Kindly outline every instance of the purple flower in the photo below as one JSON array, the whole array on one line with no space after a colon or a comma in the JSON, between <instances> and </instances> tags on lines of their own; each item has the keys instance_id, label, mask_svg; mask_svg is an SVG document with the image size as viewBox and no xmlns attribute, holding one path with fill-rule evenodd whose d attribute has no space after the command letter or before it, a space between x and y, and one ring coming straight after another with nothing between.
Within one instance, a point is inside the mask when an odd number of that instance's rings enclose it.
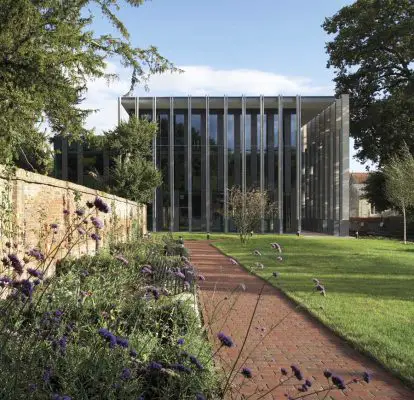
<instances>
[{"instance_id":1,"label":"purple flower","mask_svg":"<svg viewBox=\"0 0 414 400\"><path fill-rule=\"evenodd\" d=\"M52 223L51 225L50 223L50 228L55 230L58 229L58 224L56 223Z\"/></svg>"},{"instance_id":2,"label":"purple flower","mask_svg":"<svg viewBox=\"0 0 414 400\"><path fill-rule=\"evenodd\" d=\"M80 235L82 235L86 234L86 230L84 228L80 227L78 227L77 230Z\"/></svg>"},{"instance_id":3,"label":"purple flower","mask_svg":"<svg viewBox=\"0 0 414 400\"><path fill-rule=\"evenodd\" d=\"M9 277L5 276L1 277L0 278L0 287L4 287L12 284L13 280Z\"/></svg>"},{"instance_id":4,"label":"purple flower","mask_svg":"<svg viewBox=\"0 0 414 400\"><path fill-rule=\"evenodd\" d=\"M190 283L188 281L184 281L183 283L184 287L185 290L189 291L190 289Z\"/></svg>"},{"instance_id":5,"label":"purple flower","mask_svg":"<svg viewBox=\"0 0 414 400\"><path fill-rule=\"evenodd\" d=\"M199 275L198 278L200 281L205 281L205 279L204 275Z\"/></svg>"},{"instance_id":6,"label":"purple flower","mask_svg":"<svg viewBox=\"0 0 414 400\"><path fill-rule=\"evenodd\" d=\"M305 381L305 385L309 387L313 386L312 385L312 382L308 379L306 380Z\"/></svg>"},{"instance_id":7,"label":"purple flower","mask_svg":"<svg viewBox=\"0 0 414 400\"><path fill-rule=\"evenodd\" d=\"M98 218L99 217L93 217L92 215L91 220L93 225L98 229L102 229L104 226L104 225L103 221Z\"/></svg>"},{"instance_id":8,"label":"purple flower","mask_svg":"<svg viewBox=\"0 0 414 400\"><path fill-rule=\"evenodd\" d=\"M150 266L144 266L141 270L142 273L147 274L151 274L154 272L152 271Z\"/></svg>"},{"instance_id":9,"label":"purple flower","mask_svg":"<svg viewBox=\"0 0 414 400\"><path fill-rule=\"evenodd\" d=\"M190 362L196 366L199 370L203 370L204 368L200 362L195 356L191 355L189 357Z\"/></svg>"},{"instance_id":10,"label":"purple flower","mask_svg":"<svg viewBox=\"0 0 414 400\"><path fill-rule=\"evenodd\" d=\"M94 206L100 211L104 213L108 213L110 210L109 206L99 197L96 197L94 201Z\"/></svg>"},{"instance_id":11,"label":"purple flower","mask_svg":"<svg viewBox=\"0 0 414 400\"><path fill-rule=\"evenodd\" d=\"M100 328L98 331L99 335L103 337L108 343L109 341L109 346L111 349L115 348L116 344L117 344L117 340L115 336L105 328Z\"/></svg>"},{"instance_id":12,"label":"purple flower","mask_svg":"<svg viewBox=\"0 0 414 400\"><path fill-rule=\"evenodd\" d=\"M47 384L51 381L50 380L52 374L51 369L50 367L46 367L43 374L42 378L45 383Z\"/></svg>"},{"instance_id":13,"label":"purple flower","mask_svg":"<svg viewBox=\"0 0 414 400\"><path fill-rule=\"evenodd\" d=\"M64 216L65 215L69 215L70 214L69 210L65 209L63 211Z\"/></svg>"},{"instance_id":14,"label":"purple flower","mask_svg":"<svg viewBox=\"0 0 414 400\"><path fill-rule=\"evenodd\" d=\"M130 369L128 368L124 368L121 375L120 379L123 380L129 380L131 378L132 374Z\"/></svg>"},{"instance_id":15,"label":"purple flower","mask_svg":"<svg viewBox=\"0 0 414 400\"><path fill-rule=\"evenodd\" d=\"M131 349L130 352L130 356L133 357L137 357L137 351L135 349Z\"/></svg>"},{"instance_id":16,"label":"purple flower","mask_svg":"<svg viewBox=\"0 0 414 400\"><path fill-rule=\"evenodd\" d=\"M93 208L94 207L94 203L90 201L88 201L87 200L86 205L88 208Z\"/></svg>"},{"instance_id":17,"label":"purple flower","mask_svg":"<svg viewBox=\"0 0 414 400\"><path fill-rule=\"evenodd\" d=\"M332 378L332 382L337 388L342 390L346 389L345 383L343 379L341 377L333 375Z\"/></svg>"},{"instance_id":18,"label":"purple flower","mask_svg":"<svg viewBox=\"0 0 414 400\"><path fill-rule=\"evenodd\" d=\"M223 346L229 347L233 347L234 344L233 343L232 339L228 336L226 336L223 332L219 332L217 336Z\"/></svg>"},{"instance_id":19,"label":"purple flower","mask_svg":"<svg viewBox=\"0 0 414 400\"><path fill-rule=\"evenodd\" d=\"M18 258L16 254L9 254L8 257L11 264L14 270L20 275L23 273L23 265L19 258Z\"/></svg>"},{"instance_id":20,"label":"purple flower","mask_svg":"<svg viewBox=\"0 0 414 400\"><path fill-rule=\"evenodd\" d=\"M151 291L153 295L155 300L157 300L161 297L160 296L158 289L154 288Z\"/></svg>"},{"instance_id":21,"label":"purple flower","mask_svg":"<svg viewBox=\"0 0 414 400\"><path fill-rule=\"evenodd\" d=\"M297 379L300 380L304 379L303 378L303 376L300 370L297 366L293 365L291 367L292 371Z\"/></svg>"},{"instance_id":22,"label":"purple flower","mask_svg":"<svg viewBox=\"0 0 414 400\"><path fill-rule=\"evenodd\" d=\"M33 294L34 288L34 284L30 281L27 279L25 279L20 282L22 294L31 299Z\"/></svg>"},{"instance_id":23,"label":"purple flower","mask_svg":"<svg viewBox=\"0 0 414 400\"><path fill-rule=\"evenodd\" d=\"M203 394L199 393L197 394L196 395L196 400L206 400L206 398Z\"/></svg>"},{"instance_id":24,"label":"purple flower","mask_svg":"<svg viewBox=\"0 0 414 400\"><path fill-rule=\"evenodd\" d=\"M179 345L183 345L185 341L184 338L181 338L177 340L177 344Z\"/></svg>"},{"instance_id":25,"label":"purple flower","mask_svg":"<svg viewBox=\"0 0 414 400\"><path fill-rule=\"evenodd\" d=\"M178 272L175 272L175 275L180 278L184 280L186 278L184 274L180 271L176 271Z\"/></svg>"},{"instance_id":26,"label":"purple flower","mask_svg":"<svg viewBox=\"0 0 414 400\"><path fill-rule=\"evenodd\" d=\"M98 241L102 240L101 239L101 238L98 234L94 233L90 236L93 240Z\"/></svg>"},{"instance_id":27,"label":"purple flower","mask_svg":"<svg viewBox=\"0 0 414 400\"><path fill-rule=\"evenodd\" d=\"M85 213L85 209L78 209L74 212L79 216L83 216Z\"/></svg>"},{"instance_id":28,"label":"purple flower","mask_svg":"<svg viewBox=\"0 0 414 400\"><path fill-rule=\"evenodd\" d=\"M298 388L298 391L303 392L307 392L308 390L308 388L306 384L303 384L302 386Z\"/></svg>"},{"instance_id":29,"label":"purple flower","mask_svg":"<svg viewBox=\"0 0 414 400\"><path fill-rule=\"evenodd\" d=\"M124 348L128 348L129 344L128 339L119 337L117 335L116 340L116 342L119 346Z\"/></svg>"},{"instance_id":30,"label":"purple flower","mask_svg":"<svg viewBox=\"0 0 414 400\"><path fill-rule=\"evenodd\" d=\"M150 370L160 370L162 369L162 365L160 363L153 361L149 363L147 368Z\"/></svg>"},{"instance_id":31,"label":"purple flower","mask_svg":"<svg viewBox=\"0 0 414 400\"><path fill-rule=\"evenodd\" d=\"M35 392L37 389L37 384L31 383L28 386L28 391L31 393Z\"/></svg>"},{"instance_id":32,"label":"purple flower","mask_svg":"<svg viewBox=\"0 0 414 400\"><path fill-rule=\"evenodd\" d=\"M363 374L363 379L366 383L370 383L370 382L372 378L370 374L366 371Z\"/></svg>"},{"instance_id":33,"label":"purple flower","mask_svg":"<svg viewBox=\"0 0 414 400\"><path fill-rule=\"evenodd\" d=\"M324 376L328 379L332 376L332 374L329 370L325 370L324 372Z\"/></svg>"},{"instance_id":34,"label":"purple flower","mask_svg":"<svg viewBox=\"0 0 414 400\"><path fill-rule=\"evenodd\" d=\"M39 261L43 261L45 260L45 256L37 249L34 248L27 252L28 255L33 257L37 260Z\"/></svg>"},{"instance_id":35,"label":"purple flower","mask_svg":"<svg viewBox=\"0 0 414 400\"><path fill-rule=\"evenodd\" d=\"M250 369L246 367L244 367L241 372L242 375L247 378L251 378L252 377L252 373L251 369Z\"/></svg>"},{"instance_id":36,"label":"purple flower","mask_svg":"<svg viewBox=\"0 0 414 400\"><path fill-rule=\"evenodd\" d=\"M285 376L288 374L287 370L285 368L281 368L281 374Z\"/></svg>"},{"instance_id":37,"label":"purple flower","mask_svg":"<svg viewBox=\"0 0 414 400\"><path fill-rule=\"evenodd\" d=\"M43 279L44 273L40 271L32 268L27 268L27 272L32 276L40 279Z\"/></svg>"},{"instance_id":38,"label":"purple flower","mask_svg":"<svg viewBox=\"0 0 414 400\"><path fill-rule=\"evenodd\" d=\"M182 364L176 363L169 365L169 368L181 372L191 373L191 370Z\"/></svg>"}]
</instances>

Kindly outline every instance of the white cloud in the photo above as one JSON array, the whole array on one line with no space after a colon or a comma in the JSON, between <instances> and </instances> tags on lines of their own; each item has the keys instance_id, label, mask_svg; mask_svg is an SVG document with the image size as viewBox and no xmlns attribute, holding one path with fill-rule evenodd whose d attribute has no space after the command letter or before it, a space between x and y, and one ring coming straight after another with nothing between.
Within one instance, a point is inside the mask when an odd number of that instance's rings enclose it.
<instances>
[{"instance_id":1,"label":"white cloud","mask_svg":"<svg viewBox=\"0 0 414 400\"><path fill-rule=\"evenodd\" d=\"M245 69L221 70L206 66L180 66L185 72L181 74L166 74L153 76L148 83L149 89L147 93L142 86L136 89L135 94L142 96L185 96L189 94L194 96L211 95L260 95L276 95L280 94L291 95L301 94L306 95L330 95L333 91L333 86L321 86L313 85L311 79L305 77L285 76L274 73ZM107 72L118 72L120 79L108 85L104 79L91 80L88 84L88 93L82 107L87 108L100 109L97 113L92 114L87 121L87 128L95 128L98 134L105 130L114 127L117 122L117 98L129 91L129 80L128 71L108 62Z\"/></svg>"},{"instance_id":2,"label":"white cloud","mask_svg":"<svg viewBox=\"0 0 414 400\"><path fill-rule=\"evenodd\" d=\"M329 95L333 93L333 84L326 86L314 85L311 79L305 77L285 76L274 73L245 69L221 70L206 66L180 66L185 72L181 74L168 74L153 76L149 82L149 93L141 87L137 89L134 94L142 96L185 96L189 94L194 96L211 95L276 95L280 94L289 95ZM117 99L128 92L129 86L129 80L128 71L119 67L113 63L108 63L107 71L111 73L118 72L120 79L109 84L103 79L97 79L88 83L88 91L85 102L81 105L84 108L100 109L87 118L87 128L94 128L99 135L104 130L112 129L117 123ZM351 171L365 171L365 166L358 163L353 157L356 152L353 148L353 141L350 140L350 152L351 158L350 167Z\"/></svg>"}]
</instances>

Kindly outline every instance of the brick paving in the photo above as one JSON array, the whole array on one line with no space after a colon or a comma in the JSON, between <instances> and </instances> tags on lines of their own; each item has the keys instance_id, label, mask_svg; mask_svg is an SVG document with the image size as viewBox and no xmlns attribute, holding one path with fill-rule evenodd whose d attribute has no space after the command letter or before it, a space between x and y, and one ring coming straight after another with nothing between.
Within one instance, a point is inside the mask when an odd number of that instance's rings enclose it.
<instances>
[{"instance_id":1,"label":"brick paving","mask_svg":"<svg viewBox=\"0 0 414 400\"><path fill-rule=\"evenodd\" d=\"M186 241L186 247L190 250L191 261L205 277L206 281L201 281L199 295L202 315L209 332L209 338L218 349L217 332L222 331L232 337L236 346L232 348L222 348L215 357L218 367L229 371L230 366L236 359L246 334L253 311L261 289L262 293L246 344L238 365L250 367L254 375L251 380L244 379L238 373L228 394L228 399L257 399L280 382L280 368L284 367L290 370L290 365L295 364L299 366L305 377L313 381L312 389L320 389L327 384L322 372L327 369L349 381L355 376L360 376L366 369L372 373L373 380L370 384L360 383L350 385L345 391L333 391L325 398L326 393L305 397L309 400L323 399L328 400L414 400L414 391L405 387L401 382L370 359L360 354L305 312L299 310L277 289L245 271L242 267L232 264L229 259L206 241ZM299 392L291 385L286 385L265 396L263 400L278 399L286 399L285 393L297 398ZM289 315L274 330L270 328L289 313ZM253 353L249 354L251 349L259 340L263 340ZM291 380L295 385L298 380Z\"/></svg>"}]
</instances>

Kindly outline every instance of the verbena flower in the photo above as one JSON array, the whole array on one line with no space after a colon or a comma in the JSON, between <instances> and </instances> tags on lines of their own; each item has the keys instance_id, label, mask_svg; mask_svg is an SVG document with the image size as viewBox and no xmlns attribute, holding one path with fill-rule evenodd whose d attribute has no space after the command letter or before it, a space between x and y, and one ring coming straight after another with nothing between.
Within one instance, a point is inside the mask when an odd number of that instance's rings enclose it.
<instances>
[{"instance_id":1,"label":"verbena flower","mask_svg":"<svg viewBox=\"0 0 414 400\"><path fill-rule=\"evenodd\" d=\"M199 370L203 370L204 368L200 361L195 357L196 356L191 355L189 357L190 362L196 366Z\"/></svg>"},{"instance_id":2,"label":"verbena flower","mask_svg":"<svg viewBox=\"0 0 414 400\"><path fill-rule=\"evenodd\" d=\"M332 379L332 383L339 389L343 390L346 389L345 383L343 379L341 377L333 375L331 379Z\"/></svg>"},{"instance_id":3,"label":"verbena flower","mask_svg":"<svg viewBox=\"0 0 414 400\"><path fill-rule=\"evenodd\" d=\"M21 261L16 254L9 254L8 257L11 264L11 265L16 272L17 273L20 275L23 273L23 265Z\"/></svg>"},{"instance_id":4,"label":"verbena flower","mask_svg":"<svg viewBox=\"0 0 414 400\"><path fill-rule=\"evenodd\" d=\"M153 274L153 271L152 271L150 266L144 266L141 270L142 273L147 274Z\"/></svg>"},{"instance_id":5,"label":"verbena flower","mask_svg":"<svg viewBox=\"0 0 414 400\"><path fill-rule=\"evenodd\" d=\"M366 371L363 374L363 379L366 383L370 383L370 382L372 378L370 374Z\"/></svg>"},{"instance_id":6,"label":"verbena flower","mask_svg":"<svg viewBox=\"0 0 414 400\"><path fill-rule=\"evenodd\" d=\"M91 219L93 225L98 229L102 229L104 226L104 224L102 220L101 220L97 217L92 216Z\"/></svg>"},{"instance_id":7,"label":"verbena flower","mask_svg":"<svg viewBox=\"0 0 414 400\"><path fill-rule=\"evenodd\" d=\"M80 235L82 235L86 234L86 230L84 228L80 227L78 227L77 230Z\"/></svg>"},{"instance_id":8,"label":"verbena flower","mask_svg":"<svg viewBox=\"0 0 414 400\"><path fill-rule=\"evenodd\" d=\"M64 216L65 215L69 215L70 214L69 210L65 209L63 211Z\"/></svg>"},{"instance_id":9,"label":"verbena flower","mask_svg":"<svg viewBox=\"0 0 414 400\"><path fill-rule=\"evenodd\" d=\"M162 369L162 365L160 363L153 361L149 363L147 367L149 371L150 370L160 370Z\"/></svg>"},{"instance_id":10,"label":"verbena flower","mask_svg":"<svg viewBox=\"0 0 414 400\"><path fill-rule=\"evenodd\" d=\"M34 283L27 279L20 281L21 290L22 294L31 299L34 291Z\"/></svg>"},{"instance_id":11,"label":"verbena flower","mask_svg":"<svg viewBox=\"0 0 414 400\"><path fill-rule=\"evenodd\" d=\"M131 370L128 368L124 368L122 371L120 378L122 380L127 380L131 379L132 375Z\"/></svg>"},{"instance_id":12,"label":"verbena flower","mask_svg":"<svg viewBox=\"0 0 414 400\"><path fill-rule=\"evenodd\" d=\"M328 379L332 376L332 374L329 370L325 370L324 372L324 376Z\"/></svg>"},{"instance_id":13,"label":"verbena flower","mask_svg":"<svg viewBox=\"0 0 414 400\"><path fill-rule=\"evenodd\" d=\"M175 272L175 275L180 278L184 280L186 278L184 274L180 271L176 271L178 272Z\"/></svg>"},{"instance_id":14,"label":"verbena flower","mask_svg":"<svg viewBox=\"0 0 414 400\"><path fill-rule=\"evenodd\" d=\"M234 344L233 343L232 339L228 336L226 336L223 332L219 332L217 336L223 346L229 347L233 347Z\"/></svg>"},{"instance_id":15,"label":"verbena flower","mask_svg":"<svg viewBox=\"0 0 414 400\"><path fill-rule=\"evenodd\" d=\"M305 381L305 385L309 387L313 386L312 385L312 382L308 379L306 380Z\"/></svg>"},{"instance_id":16,"label":"verbena flower","mask_svg":"<svg viewBox=\"0 0 414 400\"><path fill-rule=\"evenodd\" d=\"M117 343L117 339L115 335L114 335L109 331L105 328L100 328L98 331L99 335L103 337L108 343L109 341L109 346L111 349L115 348L115 347Z\"/></svg>"},{"instance_id":17,"label":"verbena flower","mask_svg":"<svg viewBox=\"0 0 414 400\"><path fill-rule=\"evenodd\" d=\"M35 248L33 248L27 252L28 255L33 257L37 260L39 261L43 261L45 260L45 256L39 250Z\"/></svg>"},{"instance_id":18,"label":"verbena flower","mask_svg":"<svg viewBox=\"0 0 414 400\"><path fill-rule=\"evenodd\" d=\"M104 213L108 213L110 211L110 207L104 202L102 198L98 197L96 197L94 201L94 206L100 211Z\"/></svg>"},{"instance_id":19,"label":"verbena flower","mask_svg":"<svg viewBox=\"0 0 414 400\"><path fill-rule=\"evenodd\" d=\"M117 335L116 340L116 344L120 346L120 347L127 348L128 348L129 344L129 343L128 339L119 337Z\"/></svg>"},{"instance_id":20,"label":"verbena flower","mask_svg":"<svg viewBox=\"0 0 414 400\"><path fill-rule=\"evenodd\" d=\"M203 394L199 393L197 394L196 395L196 400L206 400L206 398Z\"/></svg>"},{"instance_id":21,"label":"verbena flower","mask_svg":"<svg viewBox=\"0 0 414 400\"><path fill-rule=\"evenodd\" d=\"M94 207L94 203L90 201L88 201L87 200L86 205L88 208L93 208Z\"/></svg>"},{"instance_id":22,"label":"verbena flower","mask_svg":"<svg viewBox=\"0 0 414 400\"><path fill-rule=\"evenodd\" d=\"M298 391L301 392L307 392L308 390L308 386L305 384L302 385L302 386L298 388Z\"/></svg>"},{"instance_id":23,"label":"verbena flower","mask_svg":"<svg viewBox=\"0 0 414 400\"><path fill-rule=\"evenodd\" d=\"M83 216L85 213L85 209L78 209L74 212L79 216Z\"/></svg>"},{"instance_id":24,"label":"verbena flower","mask_svg":"<svg viewBox=\"0 0 414 400\"><path fill-rule=\"evenodd\" d=\"M37 384L31 383L28 386L28 391L31 393L35 392L37 389Z\"/></svg>"},{"instance_id":25,"label":"verbena flower","mask_svg":"<svg viewBox=\"0 0 414 400\"><path fill-rule=\"evenodd\" d=\"M101 239L101 238L98 234L94 233L90 236L93 240L98 241L102 240Z\"/></svg>"},{"instance_id":26,"label":"verbena flower","mask_svg":"<svg viewBox=\"0 0 414 400\"><path fill-rule=\"evenodd\" d=\"M302 380L303 378L303 376L300 370L297 366L293 365L292 364L291 368L294 375L298 380Z\"/></svg>"},{"instance_id":27,"label":"verbena flower","mask_svg":"<svg viewBox=\"0 0 414 400\"><path fill-rule=\"evenodd\" d=\"M4 276L2 277L0 277L0 287L3 287L11 285L13 282L13 281L10 277Z\"/></svg>"},{"instance_id":28,"label":"verbena flower","mask_svg":"<svg viewBox=\"0 0 414 400\"><path fill-rule=\"evenodd\" d=\"M191 370L187 367L182 364L176 363L169 365L169 368L181 372L191 373Z\"/></svg>"},{"instance_id":29,"label":"verbena flower","mask_svg":"<svg viewBox=\"0 0 414 400\"><path fill-rule=\"evenodd\" d=\"M177 340L177 344L179 345L183 345L185 341L184 338L180 338Z\"/></svg>"},{"instance_id":30,"label":"verbena flower","mask_svg":"<svg viewBox=\"0 0 414 400\"><path fill-rule=\"evenodd\" d=\"M203 275L198 275L198 279L201 281L205 281L205 276Z\"/></svg>"},{"instance_id":31,"label":"verbena flower","mask_svg":"<svg viewBox=\"0 0 414 400\"><path fill-rule=\"evenodd\" d=\"M242 375L247 378L251 378L252 376L252 372L250 368L244 367L241 372Z\"/></svg>"},{"instance_id":32,"label":"verbena flower","mask_svg":"<svg viewBox=\"0 0 414 400\"><path fill-rule=\"evenodd\" d=\"M285 376L288 374L287 370L285 368L281 368L281 374Z\"/></svg>"},{"instance_id":33,"label":"verbena flower","mask_svg":"<svg viewBox=\"0 0 414 400\"><path fill-rule=\"evenodd\" d=\"M52 372L50 367L46 367L43 374L42 378L45 383L48 384L50 381L50 377L51 379Z\"/></svg>"},{"instance_id":34,"label":"verbena flower","mask_svg":"<svg viewBox=\"0 0 414 400\"><path fill-rule=\"evenodd\" d=\"M44 273L40 271L32 268L27 268L27 272L32 276L40 279L43 279Z\"/></svg>"},{"instance_id":35,"label":"verbena flower","mask_svg":"<svg viewBox=\"0 0 414 400\"><path fill-rule=\"evenodd\" d=\"M52 223L51 225L50 223L50 228L52 229L56 229L54 230L58 229L58 224L54 223Z\"/></svg>"},{"instance_id":36,"label":"verbena flower","mask_svg":"<svg viewBox=\"0 0 414 400\"><path fill-rule=\"evenodd\" d=\"M154 288L153 288L151 292L152 292L152 296L153 295L155 300L157 300L161 297L160 296L158 289Z\"/></svg>"},{"instance_id":37,"label":"verbena flower","mask_svg":"<svg viewBox=\"0 0 414 400\"><path fill-rule=\"evenodd\" d=\"M129 354L130 354L131 357L137 357L137 351L135 349L131 349Z\"/></svg>"}]
</instances>

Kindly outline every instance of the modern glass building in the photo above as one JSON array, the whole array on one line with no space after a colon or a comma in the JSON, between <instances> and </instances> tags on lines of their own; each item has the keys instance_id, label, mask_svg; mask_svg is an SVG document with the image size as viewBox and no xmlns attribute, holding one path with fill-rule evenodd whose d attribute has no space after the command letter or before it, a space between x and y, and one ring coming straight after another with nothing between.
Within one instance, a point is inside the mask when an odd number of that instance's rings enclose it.
<instances>
[{"instance_id":1,"label":"modern glass building","mask_svg":"<svg viewBox=\"0 0 414 400\"><path fill-rule=\"evenodd\" d=\"M164 182L154 193L152 204L148 208L148 221L152 230L229 232L234 229L232 222L224 216L228 191L235 184L245 190L254 187L267 191L273 201L277 202L278 218L262 218L260 232L293 232L305 230L344 236L349 233L349 95L343 95L339 98L302 96L210 97L123 97L118 99L118 120L121 121L122 107L129 115L156 121L159 125L159 131L153 145L153 161L162 172Z\"/></svg>"}]
</instances>

